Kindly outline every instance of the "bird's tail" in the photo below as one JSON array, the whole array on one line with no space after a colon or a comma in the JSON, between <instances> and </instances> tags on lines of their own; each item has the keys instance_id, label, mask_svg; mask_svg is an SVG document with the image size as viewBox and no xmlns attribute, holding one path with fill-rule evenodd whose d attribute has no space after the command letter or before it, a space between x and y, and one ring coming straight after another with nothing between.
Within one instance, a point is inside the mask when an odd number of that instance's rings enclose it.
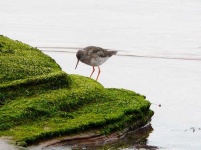
<instances>
[{"instance_id":1,"label":"bird's tail","mask_svg":"<svg viewBox=\"0 0 201 150\"><path fill-rule=\"evenodd\" d=\"M113 51L113 55L117 54L117 51Z\"/></svg>"},{"instance_id":2,"label":"bird's tail","mask_svg":"<svg viewBox=\"0 0 201 150\"><path fill-rule=\"evenodd\" d=\"M109 51L109 55L111 56L117 54L117 51Z\"/></svg>"}]
</instances>

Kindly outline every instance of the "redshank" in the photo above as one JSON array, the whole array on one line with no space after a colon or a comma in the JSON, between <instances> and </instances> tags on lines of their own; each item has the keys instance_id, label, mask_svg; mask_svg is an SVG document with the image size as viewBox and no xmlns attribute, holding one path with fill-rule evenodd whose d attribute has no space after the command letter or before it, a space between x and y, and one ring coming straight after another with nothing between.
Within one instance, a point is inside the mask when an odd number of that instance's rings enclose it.
<instances>
[{"instance_id":1,"label":"redshank","mask_svg":"<svg viewBox=\"0 0 201 150\"><path fill-rule=\"evenodd\" d=\"M109 51L100 47L93 46L89 46L81 50L78 50L77 54L76 52L77 62L75 69L76 69L79 62L80 60L83 64L84 63L93 67L92 73L91 73L90 77L92 76L95 70L95 66L97 66L99 70L98 73L96 80L98 80L98 79L100 72L100 67L98 67L102 64L111 57L111 56L116 54L118 52L116 51Z\"/></svg>"}]
</instances>

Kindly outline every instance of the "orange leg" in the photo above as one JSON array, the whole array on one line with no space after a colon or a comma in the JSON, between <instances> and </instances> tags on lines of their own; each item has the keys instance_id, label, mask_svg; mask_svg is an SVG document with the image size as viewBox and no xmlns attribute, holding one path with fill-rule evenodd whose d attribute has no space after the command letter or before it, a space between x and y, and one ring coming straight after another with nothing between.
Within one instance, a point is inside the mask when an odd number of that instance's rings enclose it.
<instances>
[{"instance_id":1,"label":"orange leg","mask_svg":"<svg viewBox=\"0 0 201 150\"><path fill-rule=\"evenodd\" d=\"M90 76L91 77L95 70L94 65L93 68L92 72Z\"/></svg>"},{"instance_id":2,"label":"orange leg","mask_svg":"<svg viewBox=\"0 0 201 150\"><path fill-rule=\"evenodd\" d=\"M98 65L99 72L98 70L98 74L96 80L97 81L100 73L101 71L100 72L100 67Z\"/></svg>"}]
</instances>

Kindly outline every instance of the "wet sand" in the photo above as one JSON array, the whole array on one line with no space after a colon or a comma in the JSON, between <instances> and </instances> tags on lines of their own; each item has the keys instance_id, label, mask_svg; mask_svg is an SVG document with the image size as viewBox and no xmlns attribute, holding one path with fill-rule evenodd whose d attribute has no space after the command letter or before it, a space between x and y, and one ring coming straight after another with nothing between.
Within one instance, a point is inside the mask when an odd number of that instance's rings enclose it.
<instances>
[{"instance_id":1,"label":"wet sand","mask_svg":"<svg viewBox=\"0 0 201 150\"><path fill-rule=\"evenodd\" d=\"M9 141L3 138L0 138L0 149L3 150L18 150L17 146L10 144Z\"/></svg>"}]
</instances>

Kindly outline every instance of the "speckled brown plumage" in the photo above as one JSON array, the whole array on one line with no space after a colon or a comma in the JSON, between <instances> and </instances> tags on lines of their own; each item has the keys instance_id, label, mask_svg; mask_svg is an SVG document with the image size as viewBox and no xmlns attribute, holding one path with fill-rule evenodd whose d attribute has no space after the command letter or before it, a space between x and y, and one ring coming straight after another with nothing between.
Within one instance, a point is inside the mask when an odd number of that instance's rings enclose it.
<instances>
[{"instance_id":1,"label":"speckled brown plumage","mask_svg":"<svg viewBox=\"0 0 201 150\"><path fill-rule=\"evenodd\" d=\"M116 54L118 52L116 51L109 51L100 47L93 46L89 46L81 50L77 50L79 51L76 53L77 60L78 58L76 66L75 70L76 69L79 62L80 61L84 63L93 67L93 71L92 72L90 76L91 77L95 70L95 68L94 67L97 66L99 70L98 75L96 79L97 81L100 73L100 67L98 67L102 64L111 57L111 56Z\"/></svg>"}]
</instances>

